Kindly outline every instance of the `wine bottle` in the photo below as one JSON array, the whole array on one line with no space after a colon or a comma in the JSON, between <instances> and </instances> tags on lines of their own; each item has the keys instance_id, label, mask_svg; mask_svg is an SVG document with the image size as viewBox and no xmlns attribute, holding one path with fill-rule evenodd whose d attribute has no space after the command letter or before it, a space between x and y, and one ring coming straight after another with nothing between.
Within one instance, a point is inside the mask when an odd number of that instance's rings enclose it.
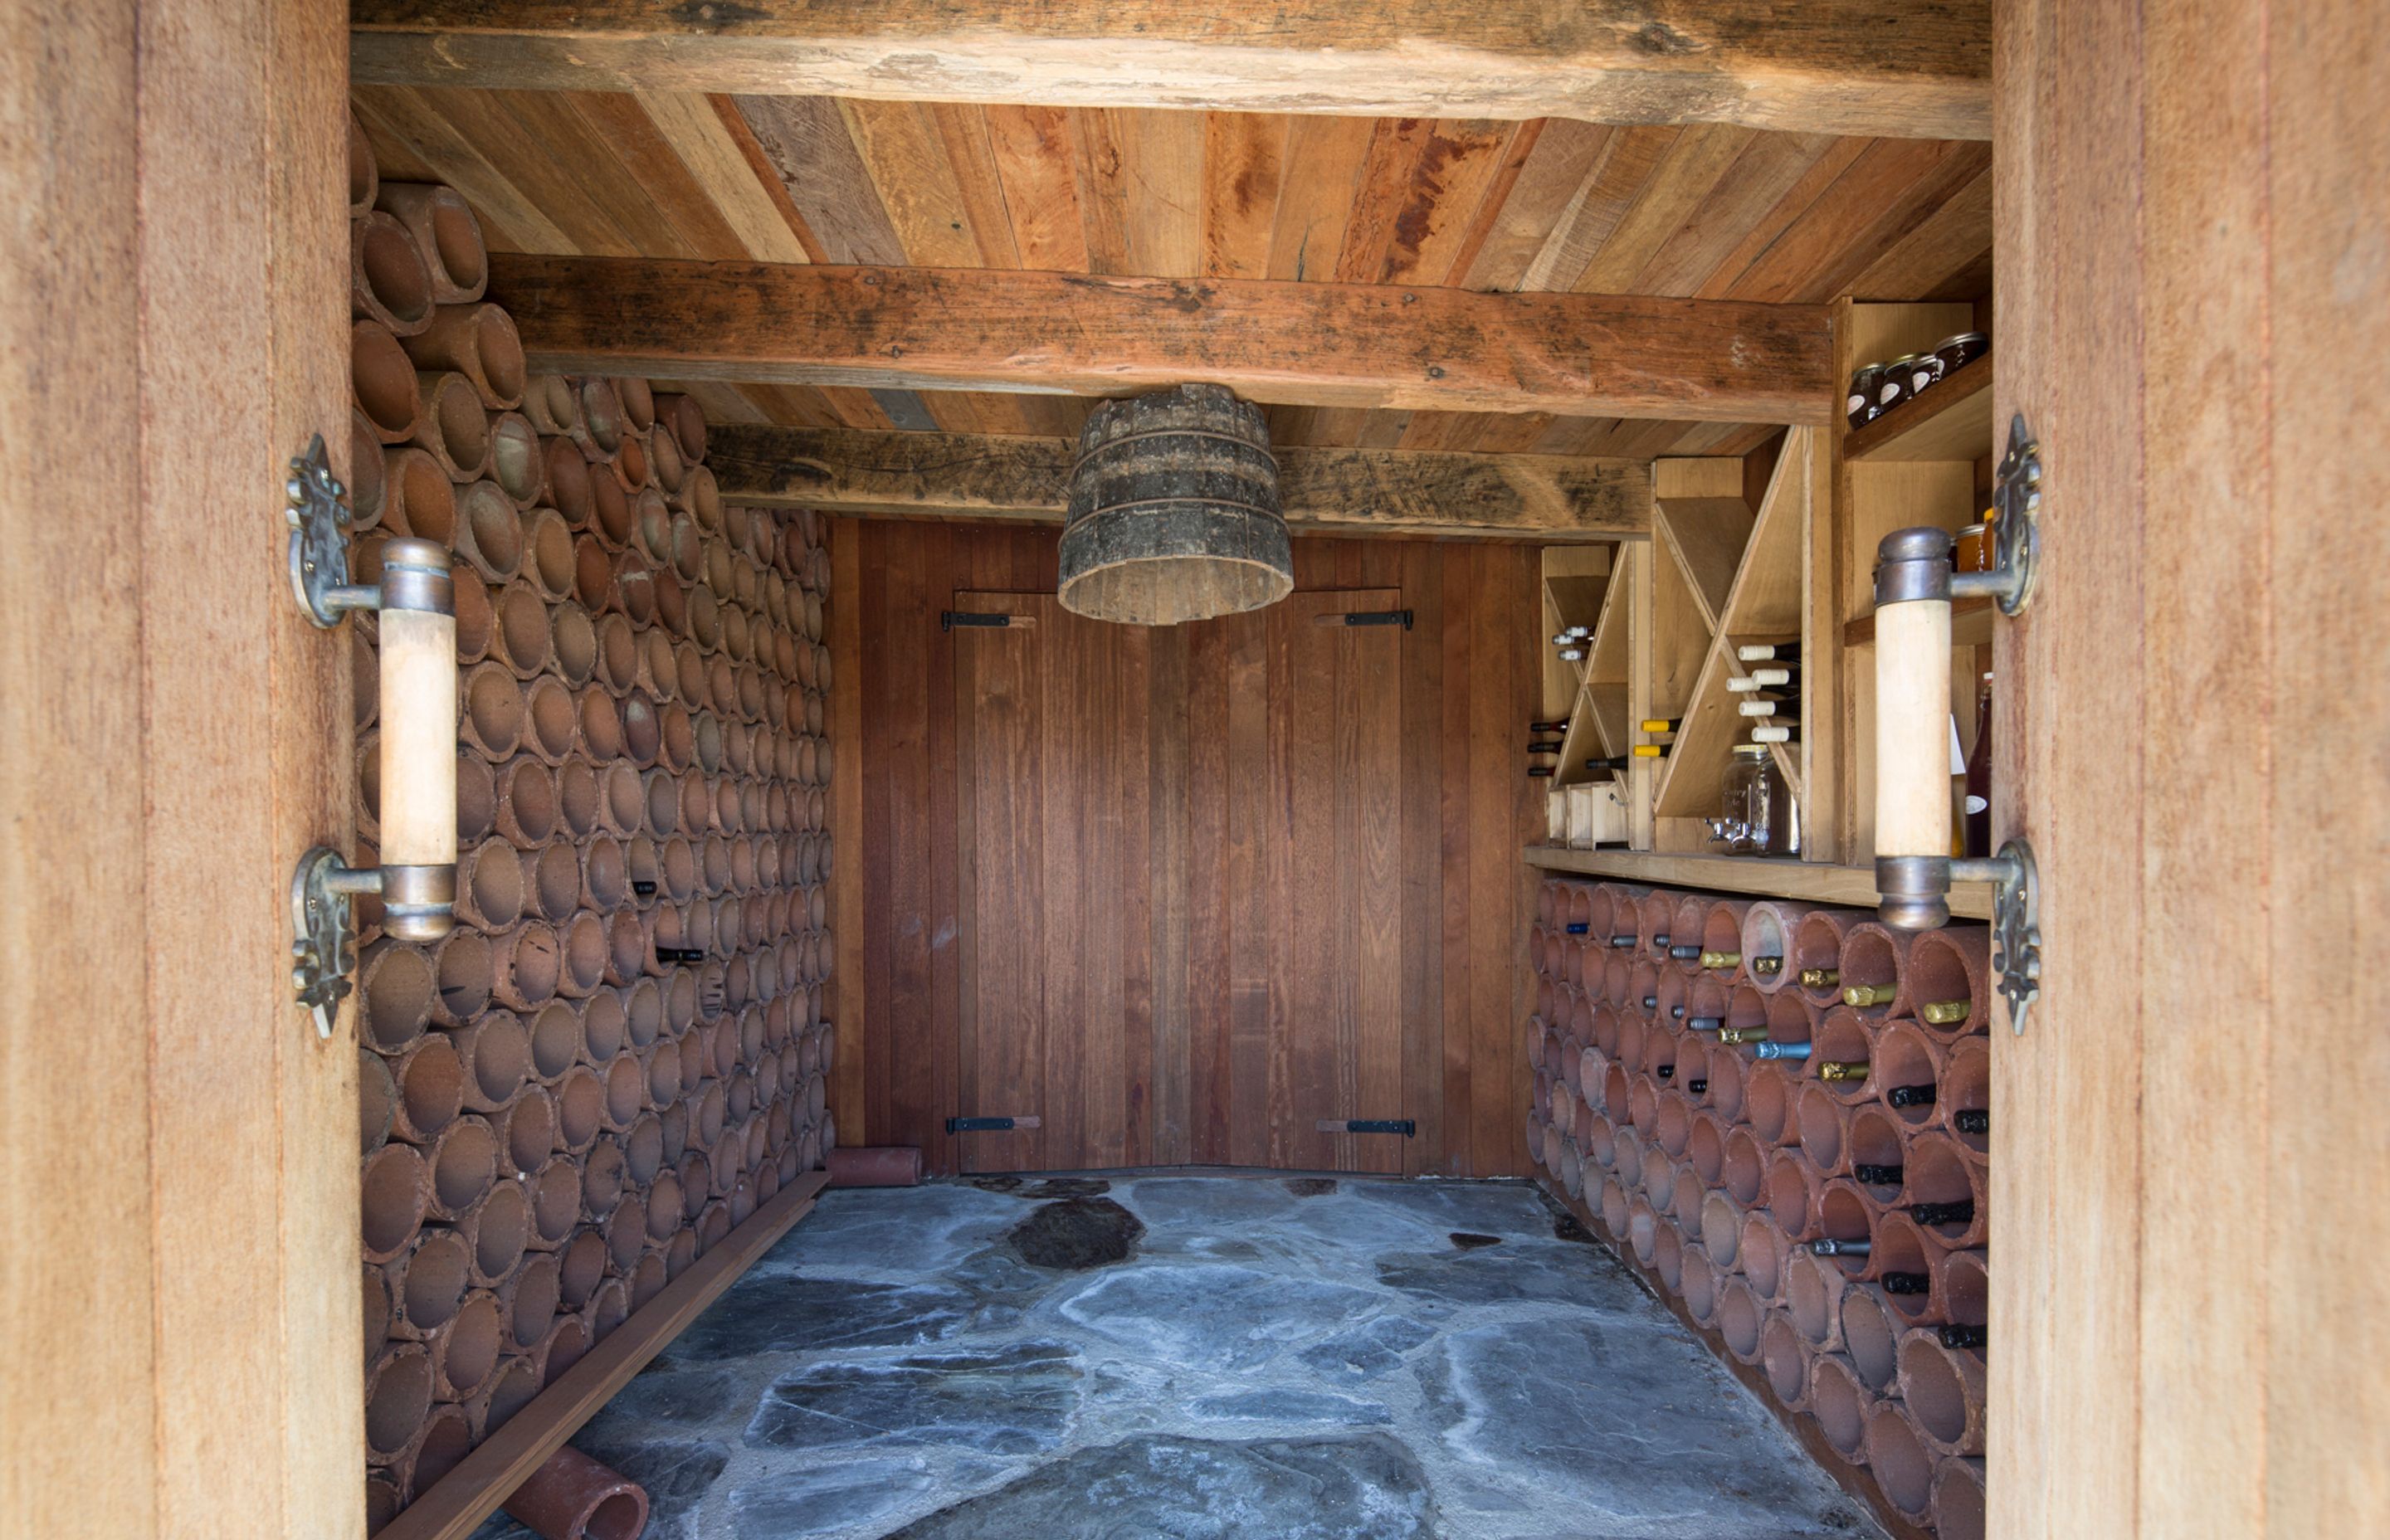
<instances>
[{"instance_id":1,"label":"wine bottle","mask_svg":"<svg viewBox=\"0 0 2390 1540\"><path fill-rule=\"evenodd\" d=\"M1929 1274L1917 1272L1887 1272L1879 1276L1878 1283L1886 1294L1901 1296L1925 1296L1931 1293L1931 1277Z\"/></svg>"},{"instance_id":2,"label":"wine bottle","mask_svg":"<svg viewBox=\"0 0 2390 1540\"><path fill-rule=\"evenodd\" d=\"M1890 1005L1896 996L1897 987L1892 984L1873 985L1855 984L1843 990L1843 1000L1850 1007L1862 1008Z\"/></svg>"},{"instance_id":3,"label":"wine bottle","mask_svg":"<svg viewBox=\"0 0 2390 1540\"><path fill-rule=\"evenodd\" d=\"M1556 767L1548 765L1532 765L1527 768L1528 776L1535 778L1551 778L1556 773Z\"/></svg>"},{"instance_id":4,"label":"wine bottle","mask_svg":"<svg viewBox=\"0 0 2390 1540\"><path fill-rule=\"evenodd\" d=\"M1687 1030L1696 1032L1723 1031L1723 1019L1718 1017L1694 1017L1686 1020ZM1683 1007L1677 1007L1677 1014L1681 1015Z\"/></svg>"},{"instance_id":5,"label":"wine bottle","mask_svg":"<svg viewBox=\"0 0 2390 1540\"><path fill-rule=\"evenodd\" d=\"M1580 647L1565 647L1561 649L1558 655L1562 661L1574 662L1583 661L1587 655L1586 650Z\"/></svg>"},{"instance_id":6,"label":"wine bottle","mask_svg":"<svg viewBox=\"0 0 2390 1540\"><path fill-rule=\"evenodd\" d=\"M1968 1110L1956 1112L1953 1116L1953 1126L1957 1133L1978 1136L1989 1136L1989 1115L1986 1110Z\"/></svg>"},{"instance_id":7,"label":"wine bottle","mask_svg":"<svg viewBox=\"0 0 2390 1540\"><path fill-rule=\"evenodd\" d=\"M1530 733L1535 735L1552 734L1564 734L1568 727L1568 721L1564 718L1552 721L1531 721L1528 725Z\"/></svg>"},{"instance_id":8,"label":"wine bottle","mask_svg":"<svg viewBox=\"0 0 2390 1540\"><path fill-rule=\"evenodd\" d=\"M1721 1026L1719 1030L1720 1041L1728 1045L1766 1044L1767 1035L1765 1026L1739 1027L1729 1028Z\"/></svg>"},{"instance_id":9,"label":"wine bottle","mask_svg":"<svg viewBox=\"0 0 2390 1540\"><path fill-rule=\"evenodd\" d=\"M1589 922L1577 922L1574 921L1565 923L1564 930L1566 934L1573 935L1584 935L1590 930Z\"/></svg>"},{"instance_id":10,"label":"wine bottle","mask_svg":"<svg viewBox=\"0 0 2390 1540\"><path fill-rule=\"evenodd\" d=\"M1823 1081L1850 1084L1863 1082L1867 1077L1870 1062L1866 1060L1850 1061L1820 1061L1815 1066L1818 1078Z\"/></svg>"},{"instance_id":11,"label":"wine bottle","mask_svg":"<svg viewBox=\"0 0 2390 1540\"><path fill-rule=\"evenodd\" d=\"M1633 760L1628 756L1598 756L1585 760L1585 767L1590 771L1618 771L1629 768Z\"/></svg>"},{"instance_id":12,"label":"wine bottle","mask_svg":"<svg viewBox=\"0 0 2390 1540\"><path fill-rule=\"evenodd\" d=\"M1661 745L1635 745L1630 748L1630 756L1639 759L1659 759L1664 757L1667 749Z\"/></svg>"},{"instance_id":13,"label":"wine bottle","mask_svg":"<svg viewBox=\"0 0 2390 1540\"><path fill-rule=\"evenodd\" d=\"M1863 1185L1899 1187L1904 1182L1904 1168L1901 1164L1855 1163L1851 1169L1854 1180Z\"/></svg>"},{"instance_id":14,"label":"wine bottle","mask_svg":"<svg viewBox=\"0 0 2390 1540\"><path fill-rule=\"evenodd\" d=\"M1708 1083L1706 1077L1695 1077L1688 1081L1686 1086L1689 1095L1699 1096L1705 1094Z\"/></svg>"},{"instance_id":15,"label":"wine bottle","mask_svg":"<svg viewBox=\"0 0 2390 1540\"><path fill-rule=\"evenodd\" d=\"M1610 938L1610 945L1614 949L1630 949L1637 945L1639 937L1633 933L1614 934Z\"/></svg>"},{"instance_id":16,"label":"wine bottle","mask_svg":"<svg viewBox=\"0 0 2390 1540\"><path fill-rule=\"evenodd\" d=\"M1751 959L1749 966L1754 974L1762 977L1772 977L1781 972L1784 958L1778 956L1760 956Z\"/></svg>"},{"instance_id":17,"label":"wine bottle","mask_svg":"<svg viewBox=\"0 0 2390 1540\"><path fill-rule=\"evenodd\" d=\"M1799 742L1794 728L1788 725L1761 724L1752 727L1752 740L1756 743L1772 744L1792 744Z\"/></svg>"},{"instance_id":18,"label":"wine bottle","mask_svg":"<svg viewBox=\"0 0 2390 1540\"><path fill-rule=\"evenodd\" d=\"M1990 855L1993 720L1992 708L1993 675L1986 672L1981 678L1975 739L1964 768L1964 853L1974 858Z\"/></svg>"},{"instance_id":19,"label":"wine bottle","mask_svg":"<svg viewBox=\"0 0 2390 1540\"><path fill-rule=\"evenodd\" d=\"M1745 662L1772 661L1789 663L1797 662L1801 655L1801 645L1797 642L1776 644L1743 644L1737 648L1737 659Z\"/></svg>"},{"instance_id":20,"label":"wine bottle","mask_svg":"<svg viewBox=\"0 0 2390 1540\"><path fill-rule=\"evenodd\" d=\"M1639 724L1639 730L1645 733L1653 734L1675 733L1677 729L1680 718L1652 718L1642 720Z\"/></svg>"},{"instance_id":21,"label":"wine bottle","mask_svg":"<svg viewBox=\"0 0 2390 1540\"><path fill-rule=\"evenodd\" d=\"M1758 691L1762 687L1755 677L1748 675L1730 676L1727 683L1727 688L1731 693L1753 693Z\"/></svg>"},{"instance_id":22,"label":"wine bottle","mask_svg":"<svg viewBox=\"0 0 2390 1540\"><path fill-rule=\"evenodd\" d=\"M1920 1007L1918 1013L1921 1020L1930 1024L1946 1025L1964 1022L1972 1013L1972 1004L1971 999L1927 1003Z\"/></svg>"},{"instance_id":23,"label":"wine bottle","mask_svg":"<svg viewBox=\"0 0 2390 1540\"><path fill-rule=\"evenodd\" d=\"M1526 747L1525 751L1531 754L1558 754L1563 751L1564 744L1561 741L1539 740L1530 742Z\"/></svg>"},{"instance_id":24,"label":"wine bottle","mask_svg":"<svg viewBox=\"0 0 2390 1540\"><path fill-rule=\"evenodd\" d=\"M1754 668L1748 676L1753 682L1754 687L1763 689L1779 688L1790 685L1792 680L1792 671L1785 667Z\"/></svg>"},{"instance_id":25,"label":"wine bottle","mask_svg":"<svg viewBox=\"0 0 2390 1540\"><path fill-rule=\"evenodd\" d=\"M1982 1326L1946 1324L1937 1328L1938 1341L1946 1349L1984 1351L1987 1346L1988 1329Z\"/></svg>"},{"instance_id":26,"label":"wine bottle","mask_svg":"<svg viewBox=\"0 0 2390 1540\"><path fill-rule=\"evenodd\" d=\"M1804 988L1828 988L1836 986L1839 980L1839 969L1827 968L1802 969L1798 976L1798 982Z\"/></svg>"},{"instance_id":27,"label":"wine bottle","mask_svg":"<svg viewBox=\"0 0 2390 1540\"><path fill-rule=\"evenodd\" d=\"M1871 1243L1868 1238L1838 1239L1828 1238L1814 1240L1809 1243L1809 1249L1813 1254L1823 1256L1867 1256L1870 1252Z\"/></svg>"},{"instance_id":28,"label":"wine bottle","mask_svg":"<svg viewBox=\"0 0 2390 1540\"><path fill-rule=\"evenodd\" d=\"M1740 966L1741 956L1738 952L1704 950L1698 955L1698 961L1701 967L1707 969L1730 969Z\"/></svg>"},{"instance_id":29,"label":"wine bottle","mask_svg":"<svg viewBox=\"0 0 2390 1540\"><path fill-rule=\"evenodd\" d=\"M1966 1226L1972 1224L1975 1206L1971 1199L1947 1202L1925 1202L1912 1205L1908 1211L1914 1222L1922 1226Z\"/></svg>"},{"instance_id":30,"label":"wine bottle","mask_svg":"<svg viewBox=\"0 0 2390 1540\"><path fill-rule=\"evenodd\" d=\"M1780 707L1793 708L1798 706L1797 699L1758 699L1745 700L1738 703L1738 713L1743 717L1772 718L1778 714Z\"/></svg>"},{"instance_id":31,"label":"wine bottle","mask_svg":"<svg viewBox=\"0 0 2390 1540\"><path fill-rule=\"evenodd\" d=\"M1814 1045L1807 1043L1761 1041L1755 1048L1755 1057L1765 1059L1795 1061L1807 1060L1814 1051Z\"/></svg>"},{"instance_id":32,"label":"wine bottle","mask_svg":"<svg viewBox=\"0 0 2390 1540\"><path fill-rule=\"evenodd\" d=\"M1698 945L1679 944L1669 944L1666 949L1666 956L1675 960L1694 960L1700 956L1702 949Z\"/></svg>"},{"instance_id":33,"label":"wine bottle","mask_svg":"<svg viewBox=\"0 0 2390 1540\"><path fill-rule=\"evenodd\" d=\"M1657 1068L1654 1072L1657 1079L1664 1082L1670 1080L1675 1072L1675 1065L1671 1063Z\"/></svg>"},{"instance_id":34,"label":"wine bottle","mask_svg":"<svg viewBox=\"0 0 2390 1540\"><path fill-rule=\"evenodd\" d=\"M1641 998L1641 1008L1647 1011L1656 1009L1656 995L1646 995Z\"/></svg>"},{"instance_id":35,"label":"wine bottle","mask_svg":"<svg viewBox=\"0 0 2390 1540\"><path fill-rule=\"evenodd\" d=\"M1936 1087L1932 1082L1893 1087L1886 1096L1887 1104L1895 1109L1934 1106L1936 1099Z\"/></svg>"}]
</instances>

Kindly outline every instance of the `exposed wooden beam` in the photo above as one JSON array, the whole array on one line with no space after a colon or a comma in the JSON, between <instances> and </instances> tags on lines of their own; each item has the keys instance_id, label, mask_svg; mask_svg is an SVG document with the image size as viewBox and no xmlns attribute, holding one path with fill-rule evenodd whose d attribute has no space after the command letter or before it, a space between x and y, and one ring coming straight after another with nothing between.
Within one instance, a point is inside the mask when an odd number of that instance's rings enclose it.
<instances>
[{"instance_id":1,"label":"exposed wooden beam","mask_svg":"<svg viewBox=\"0 0 2390 1540\"><path fill-rule=\"evenodd\" d=\"M1991 30L1987 0L1587 0L1564 6L1498 0L1224 0L1195 6L1170 0L818 0L803 5L702 5L667 0L355 0L352 74L358 82L522 89L649 90L1432 117L1574 118L1617 123L1730 122L1761 129L1934 138L1989 139Z\"/></svg>"},{"instance_id":2,"label":"exposed wooden beam","mask_svg":"<svg viewBox=\"0 0 2390 1540\"><path fill-rule=\"evenodd\" d=\"M797 265L493 254L489 295L506 304L536 366L566 371L764 382L1115 394L1189 381L1218 382L1254 401L1308 405L1448 409L1743 422L1824 423L1841 399L1831 376L1831 315L1826 307L1708 300L1548 293L1473 293L1455 289L1216 279L1160 279L994 270Z\"/></svg>"},{"instance_id":3,"label":"exposed wooden beam","mask_svg":"<svg viewBox=\"0 0 2390 1540\"><path fill-rule=\"evenodd\" d=\"M1651 529L1651 484L1649 462L1636 460L1287 447L1277 449L1281 501L1291 527L1326 532L1518 537L1551 541L1644 537ZM731 426L712 429L707 461L726 498L750 505L805 507L836 513L959 517L1060 523L1074 445L1057 438Z\"/></svg>"}]
</instances>

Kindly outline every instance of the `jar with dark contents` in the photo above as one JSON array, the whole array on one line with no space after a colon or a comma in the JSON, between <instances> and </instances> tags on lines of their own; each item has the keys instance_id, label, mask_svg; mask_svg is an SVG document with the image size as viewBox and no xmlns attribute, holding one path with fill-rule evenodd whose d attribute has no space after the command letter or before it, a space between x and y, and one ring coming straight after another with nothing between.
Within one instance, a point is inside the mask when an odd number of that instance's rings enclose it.
<instances>
[{"instance_id":1,"label":"jar with dark contents","mask_svg":"<svg viewBox=\"0 0 2390 1540\"><path fill-rule=\"evenodd\" d=\"M1914 366L1919 363L1919 355L1909 354L1895 359L1884 366L1877 392L1879 412L1887 412L1913 394L1912 380Z\"/></svg>"},{"instance_id":2,"label":"jar with dark contents","mask_svg":"<svg viewBox=\"0 0 2390 1540\"><path fill-rule=\"evenodd\" d=\"M1908 368L1910 395L1920 394L1942 379L1947 372L1944 363L1937 353L1927 353L1917 356Z\"/></svg>"},{"instance_id":3,"label":"jar with dark contents","mask_svg":"<svg viewBox=\"0 0 2390 1540\"><path fill-rule=\"evenodd\" d=\"M1881 410L1876 399L1883 375L1883 366L1870 363L1854 371L1846 399L1846 415L1849 425L1855 429L1873 419Z\"/></svg>"},{"instance_id":4,"label":"jar with dark contents","mask_svg":"<svg viewBox=\"0 0 2390 1540\"><path fill-rule=\"evenodd\" d=\"M1947 377L1980 358L1989 352L1990 344L1986 334L1972 331L1955 335L1943 340L1934 349L1932 356L1939 363L1941 376Z\"/></svg>"}]
</instances>

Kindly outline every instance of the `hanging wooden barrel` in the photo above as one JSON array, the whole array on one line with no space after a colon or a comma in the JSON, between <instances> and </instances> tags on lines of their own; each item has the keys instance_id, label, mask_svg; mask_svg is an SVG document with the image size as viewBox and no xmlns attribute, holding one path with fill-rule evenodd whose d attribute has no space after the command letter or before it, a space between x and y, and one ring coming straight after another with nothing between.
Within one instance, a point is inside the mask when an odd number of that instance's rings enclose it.
<instances>
[{"instance_id":1,"label":"hanging wooden barrel","mask_svg":"<svg viewBox=\"0 0 2390 1540\"><path fill-rule=\"evenodd\" d=\"M1292 588L1291 553L1262 411L1219 386L1198 383L1102 404L1088 417L1072 475L1060 554L1060 600L1065 608L1090 618L1132 624L1173 624L1257 609L1284 597Z\"/></svg>"}]
</instances>

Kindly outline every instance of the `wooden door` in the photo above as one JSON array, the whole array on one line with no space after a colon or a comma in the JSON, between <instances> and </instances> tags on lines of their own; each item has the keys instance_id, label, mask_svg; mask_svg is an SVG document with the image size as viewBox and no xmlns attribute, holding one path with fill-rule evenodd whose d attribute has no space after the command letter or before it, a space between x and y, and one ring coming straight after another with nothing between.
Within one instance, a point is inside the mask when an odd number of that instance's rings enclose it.
<instances>
[{"instance_id":1,"label":"wooden door","mask_svg":"<svg viewBox=\"0 0 2390 1540\"><path fill-rule=\"evenodd\" d=\"M1401 704L1399 625L1348 625L1350 615L1395 610L1401 596L1392 589L1296 594L1266 610L1266 741L1230 745L1230 753L1261 753L1267 766L1267 795L1255 833L1264 856L1268 963L1266 1084L1269 1164L1280 1168L1401 1172L1402 1136L1321 1132L1318 1123L1402 1118Z\"/></svg>"},{"instance_id":2,"label":"wooden door","mask_svg":"<svg viewBox=\"0 0 2390 1540\"><path fill-rule=\"evenodd\" d=\"M2378 0L2142 6L2114 0L2002 0L1996 13L1998 425L2022 412L2043 444L2043 568L2032 610L1998 631L1998 832L2031 838L2042 878L2043 993L2021 1038L1997 1028L1993 1197L2001 1236L1992 1314L1990 1533L2007 1538L2390 1534L2390 1044L2377 988L2390 963L2390 799L2382 794L2390 692L2378 636L2390 605L2390 119L2379 110L2390 13Z\"/></svg>"},{"instance_id":3,"label":"wooden door","mask_svg":"<svg viewBox=\"0 0 2390 1540\"><path fill-rule=\"evenodd\" d=\"M965 1172L1111 1168L1149 1161L1152 1022L1149 751L1149 631L1085 620L1061 609L1054 596L962 592L954 597L957 610L1009 617L1008 627L959 626L955 633L961 871L960 1116L1036 1118L1039 1127L961 1136Z\"/></svg>"}]
</instances>

